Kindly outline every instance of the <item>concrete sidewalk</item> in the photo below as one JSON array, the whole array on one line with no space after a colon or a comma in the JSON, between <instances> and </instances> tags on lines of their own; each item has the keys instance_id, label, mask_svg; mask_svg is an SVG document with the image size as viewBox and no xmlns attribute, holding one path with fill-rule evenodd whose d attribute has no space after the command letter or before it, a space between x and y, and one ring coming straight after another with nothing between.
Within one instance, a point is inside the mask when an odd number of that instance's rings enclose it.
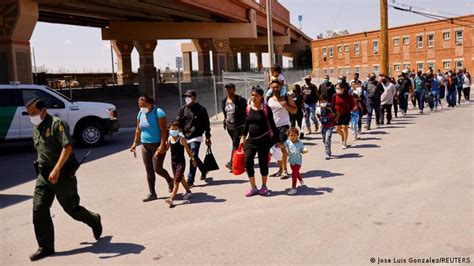
<instances>
[{"instance_id":1,"label":"concrete sidewalk","mask_svg":"<svg viewBox=\"0 0 474 266\"><path fill-rule=\"evenodd\" d=\"M395 119L393 125L362 133L362 139L346 150L341 150L339 136L333 134L333 153L340 158L326 161L320 134L312 134L304 141L310 152L304 156L302 172L306 186L295 196L286 196L291 180L269 179L269 187L272 191L268 196L247 198L242 195L248 187L247 175L233 176L223 167L230 156L230 139L219 124L212 127L213 151L222 170L211 172L209 184L198 181L190 204L180 204L171 210L163 201L168 194L163 179L157 177L159 200L147 203L140 201L147 193L145 173L140 156L136 159L125 149L132 140L132 133L123 133L116 137L122 148L83 165L78 174L79 189L83 206L101 213L104 227L103 238L96 243L88 226L71 219L55 201L52 208L53 220L55 224L57 255L37 262L42 265L63 264L268 264L292 265L296 264L369 265L371 258L406 258L470 257L471 263L474 259L473 146L473 103L420 116L411 109L407 117ZM11 204L2 204L0 230L2 235L0 261L5 265L29 263L28 255L37 249L33 230L31 209L34 180L1 190L1 200L15 198ZM31 151L9 156L8 164L18 167L31 167L22 158L33 155ZM169 155L164 165L170 170ZM6 165L0 159L0 170Z\"/></svg>"}]
</instances>

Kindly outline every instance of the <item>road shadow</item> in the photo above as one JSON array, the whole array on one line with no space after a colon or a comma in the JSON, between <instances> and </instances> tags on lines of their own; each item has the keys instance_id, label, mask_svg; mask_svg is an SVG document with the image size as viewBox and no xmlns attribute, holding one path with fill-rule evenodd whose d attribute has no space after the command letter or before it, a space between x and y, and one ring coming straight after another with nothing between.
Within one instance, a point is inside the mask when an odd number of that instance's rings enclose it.
<instances>
[{"instance_id":1,"label":"road shadow","mask_svg":"<svg viewBox=\"0 0 474 266\"><path fill-rule=\"evenodd\" d=\"M206 184L196 185L193 187L198 187L217 186L224 185L239 184L248 183L248 180L230 179L214 180L214 178L213 177L210 177L206 178Z\"/></svg>"},{"instance_id":2,"label":"road shadow","mask_svg":"<svg viewBox=\"0 0 474 266\"><path fill-rule=\"evenodd\" d=\"M309 146L316 146L317 144L318 143L308 142L303 142L304 145Z\"/></svg>"},{"instance_id":3,"label":"road shadow","mask_svg":"<svg viewBox=\"0 0 474 266\"><path fill-rule=\"evenodd\" d=\"M363 141L370 140L383 140L381 138L375 137L367 137L365 138L361 138L358 140L365 140Z\"/></svg>"},{"instance_id":4,"label":"road shadow","mask_svg":"<svg viewBox=\"0 0 474 266\"><path fill-rule=\"evenodd\" d=\"M349 147L354 148L378 148L382 147L376 144L355 144L357 145L352 145Z\"/></svg>"},{"instance_id":5,"label":"road shadow","mask_svg":"<svg viewBox=\"0 0 474 266\"><path fill-rule=\"evenodd\" d=\"M265 197L286 196L318 196L323 195L327 193L332 193L334 189L329 187L309 187L305 185L297 188L297 193L293 195L288 195L289 188L282 191L270 191L269 194L265 195Z\"/></svg>"},{"instance_id":6,"label":"road shadow","mask_svg":"<svg viewBox=\"0 0 474 266\"><path fill-rule=\"evenodd\" d=\"M357 153L346 153L348 154L334 155L333 154L334 159L338 159L355 158L360 158L364 156Z\"/></svg>"},{"instance_id":7,"label":"road shadow","mask_svg":"<svg viewBox=\"0 0 474 266\"><path fill-rule=\"evenodd\" d=\"M184 194L180 194L176 195L175 200L180 201L178 202L174 202L173 206L170 207L173 208L177 206L193 204L206 203L221 203L226 202L226 199L219 199L215 196L202 192L198 192L196 193L192 193L192 197L188 200L184 200L183 198Z\"/></svg>"},{"instance_id":8,"label":"road shadow","mask_svg":"<svg viewBox=\"0 0 474 266\"><path fill-rule=\"evenodd\" d=\"M390 133L384 131L378 130L371 130L369 131L365 131L364 134L379 135L385 135Z\"/></svg>"},{"instance_id":9,"label":"road shadow","mask_svg":"<svg viewBox=\"0 0 474 266\"><path fill-rule=\"evenodd\" d=\"M87 245L87 246L67 251L56 252L54 256L69 256L76 255L84 253L103 254L110 254L108 255L102 255L98 257L101 259L107 259L122 256L134 254L139 255L145 248L145 246L137 244L131 243L126 243L116 242L118 243L111 242L113 236L107 236L100 238L96 243L83 242L79 245Z\"/></svg>"},{"instance_id":10,"label":"road shadow","mask_svg":"<svg viewBox=\"0 0 474 266\"><path fill-rule=\"evenodd\" d=\"M316 138L317 134L316 136L317 133L313 133L312 135L314 135L314 137L308 137L306 134L303 139L306 140L315 140L319 138L317 136Z\"/></svg>"},{"instance_id":11,"label":"road shadow","mask_svg":"<svg viewBox=\"0 0 474 266\"><path fill-rule=\"evenodd\" d=\"M312 170L300 174L304 178L310 178L319 177L323 179L325 178L329 178L338 176L342 176L345 174L332 172L325 170Z\"/></svg>"},{"instance_id":12,"label":"road shadow","mask_svg":"<svg viewBox=\"0 0 474 266\"><path fill-rule=\"evenodd\" d=\"M392 125L394 124L388 125L384 125L383 128L386 129L402 128L407 128L404 126L396 126L400 123L397 123L397 125Z\"/></svg>"},{"instance_id":13,"label":"road shadow","mask_svg":"<svg viewBox=\"0 0 474 266\"><path fill-rule=\"evenodd\" d=\"M30 199L33 197L29 195L5 194L0 194L0 209L2 209Z\"/></svg>"}]
</instances>

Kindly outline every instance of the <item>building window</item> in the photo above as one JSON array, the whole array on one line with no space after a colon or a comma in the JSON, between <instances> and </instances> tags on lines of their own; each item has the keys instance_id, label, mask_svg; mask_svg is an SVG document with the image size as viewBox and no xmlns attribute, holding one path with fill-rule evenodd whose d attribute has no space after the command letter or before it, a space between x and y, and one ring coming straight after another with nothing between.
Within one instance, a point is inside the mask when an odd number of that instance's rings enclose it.
<instances>
[{"instance_id":1,"label":"building window","mask_svg":"<svg viewBox=\"0 0 474 266\"><path fill-rule=\"evenodd\" d=\"M435 63L433 62L429 62L427 63L428 69L433 71L435 67Z\"/></svg>"},{"instance_id":2,"label":"building window","mask_svg":"<svg viewBox=\"0 0 474 266\"><path fill-rule=\"evenodd\" d=\"M420 71L424 72L424 63L417 63L417 71Z\"/></svg>"},{"instance_id":3,"label":"building window","mask_svg":"<svg viewBox=\"0 0 474 266\"><path fill-rule=\"evenodd\" d=\"M443 64L443 69L451 69L451 64L450 63L452 62L448 61L444 61Z\"/></svg>"},{"instance_id":4,"label":"building window","mask_svg":"<svg viewBox=\"0 0 474 266\"><path fill-rule=\"evenodd\" d=\"M403 45L409 45L409 39L410 41L409 37L403 37Z\"/></svg>"},{"instance_id":5,"label":"building window","mask_svg":"<svg viewBox=\"0 0 474 266\"><path fill-rule=\"evenodd\" d=\"M354 51L355 55L359 55L360 51L360 47L358 43L354 44Z\"/></svg>"},{"instance_id":6,"label":"building window","mask_svg":"<svg viewBox=\"0 0 474 266\"><path fill-rule=\"evenodd\" d=\"M427 43L428 47L432 48L433 46L434 48L434 34L431 34L427 35Z\"/></svg>"},{"instance_id":7,"label":"building window","mask_svg":"<svg viewBox=\"0 0 474 266\"><path fill-rule=\"evenodd\" d=\"M322 54L323 58L326 58L327 56L327 48L323 48L322 50Z\"/></svg>"},{"instance_id":8,"label":"building window","mask_svg":"<svg viewBox=\"0 0 474 266\"><path fill-rule=\"evenodd\" d=\"M462 45L463 43L463 31L456 31L456 45Z\"/></svg>"},{"instance_id":9,"label":"building window","mask_svg":"<svg viewBox=\"0 0 474 266\"><path fill-rule=\"evenodd\" d=\"M373 71L374 73L378 73L379 71L379 65L373 65Z\"/></svg>"},{"instance_id":10,"label":"building window","mask_svg":"<svg viewBox=\"0 0 474 266\"><path fill-rule=\"evenodd\" d=\"M355 67L355 71L354 69L355 72L353 73L360 73L360 67Z\"/></svg>"},{"instance_id":11,"label":"building window","mask_svg":"<svg viewBox=\"0 0 474 266\"><path fill-rule=\"evenodd\" d=\"M343 73L343 68L338 68L338 74L340 77Z\"/></svg>"},{"instance_id":12,"label":"building window","mask_svg":"<svg viewBox=\"0 0 474 266\"><path fill-rule=\"evenodd\" d=\"M417 43L417 48L421 49L422 47L423 49L423 36L421 35L416 37Z\"/></svg>"},{"instance_id":13,"label":"building window","mask_svg":"<svg viewBox=\"0 0 474 266\"><path fill-rule=\"evenodd\" d=\"M403 64L403 69L405 70L409 70L410 68L410 64Z\"/></svg>"},{"instance_id":14,"label":"building window","mask_svg":"<svg viewBox=\"0 0 474 266\"><path fill-rule=\"evenodd\" d=\"M379 41L374 41L373 44L373 50L374 54L378 54L379 49L378 42Z\"/></svg>"},{"instance_id":15,"label":"building window","mask_svg":"<svg viewBox=\"0 0 474 266\"><path fill-rule=\"evenodd\" d=\"M443 40L445 41L450 40L450 32L444 32L443 35Z\"/></svg>"},{"instance_id":16,"label":"building window","mask_svg":"<svg viewBox=\"0 0 474 266\"><path fill-rule=\"evenodd\" d=\"M350 49L349 45L345 45L345 52L349 52L350 50Z\"/></svg>"},{"instance_id":17,"label":"building window","mask_svg":"<svg viewBox=\"0 0 474 266\"><path fill-rule=\"evenodd\" d=\"M323 69L323 75L327 75L327 69Z\"/></svg>"},{"instance_id":18,"label":"building window","mask_svg":"<svg viewBox=\"0 0 474 266\"><path fill-rule=\"evenodd\" d=\"M393 45L395 46L399 46L400 40L399 38L395 38L394 40L393 38Z\"/></svg>"},{"instance_id":19,"label":"building window","mask_svg":"<svg viewBox=\"0 0 474 266\"><path fill-rule=\"evenodd\" d=\"M337 49L338 49L338 53L342 53L342 49L343 51L342 46L338 46Z\"/></svg>"},{"instance_id":20,"label":"building window","mask_svg":"<svg viewBox=\"0 0 474 266\"><path fill-rule=\"evenodd\" d=\"M400 64L394 64L394 71L400 71Z\"/></svg>"},{"instance_id":21,"label":"building window","mask_svg":"<svg viewBox=\"0 0 474 266\"><path fill-rule=\"evenodd\" d=\"M329 57L332 58L333 58L333 47L330 47L329 50Z\"/></svg>"},{"instance_id":22,"label":"building window","mask_svg":"<svg viewBox=\"0 0 474 266\"><path fill-rule=\"evenodd\" d=\"M334 78L334 70L332 67L330 70L330 76L329 74L330 78Z\"/></svg>"},{"instance_id":23,"label":"building window","mask_svg":"<svg viewBox=\"0 0 474 266\"><path fill-rule=\"evenodd\" d=\"M463 61L461 60L457 60L456 63L456 69L458 70L463 68Z\"/></svg>"},{"instance_id":24,"label":"building window","mask_svg":"<svg viewBox=\"0 0 474 266\"><path fill-rule=\"evenodd\" d=\"M350 75L351 69L352 68L346 68L345 71L346 76Z\"/></svg>"}]
</instances>

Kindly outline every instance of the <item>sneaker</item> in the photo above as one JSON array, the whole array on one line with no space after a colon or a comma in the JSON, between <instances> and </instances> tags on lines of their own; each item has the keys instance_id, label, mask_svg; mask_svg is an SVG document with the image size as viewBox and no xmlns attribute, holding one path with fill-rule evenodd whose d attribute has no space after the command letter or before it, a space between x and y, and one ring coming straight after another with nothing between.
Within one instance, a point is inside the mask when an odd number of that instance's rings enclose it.
<instances>
[{"instance_id":1,"label":"sneaker","mask_svg":"<svg viewBox=\"0 0 474 266\"><path fill-rule=\"evenodd\" d=\"M423 110L421 110L420 109L419 114L423 114Z\"/></svg>"},{"instance_id":2,"label":"sneaker","mask_svg":"<svg viewBox=\"0 0 474 266\"><path fill-rule=\"evenodd\" d=\"M247 197L249 197L259 194L259 190L256 188L252 188L244 195Z\"/></svg>"},{"instance_id":3,"label":"sneaker","mask_svg":"<svg viewBox=\"0 0 474 266\"><path fill-rule=\"evenodd\" d=\"M192 193L190 192L188 192L184 194L183 198L184 200L188 200L192 197Z\"/></svg>"},{"instance_id":4,"label":"sneaker","mask_svg":"<svg viewBox=\"0 0 474 266\"><path fill-rule=\"evenodd\" d=\"M282 173L280 177L281 180L284 180L289 178L289 177L288 173Z\"/></svg>"},{"instance_id":5,"label":"sneaker","mask_svg":"<svg viewBox=\"0 0 474 266\"><path fill-rule=\"evenodd\" d=\"M228 162L225 166L228 170L232 171L232 162Z\"/></svg>"},{"instance_id":6,"label":"sneaker","mask_svg":"<svg viewBox=\"0 0 474 266\"><path fill-rule=\"evenodd\" d=\"M29 257L31 261L36 261L44 258L55 254L55 253L54 249L45 249L40 247L38 250Z\"/></svg>"},{"instance_id":7,"label":"sneaker","mask_svg":"<svg viewBox=\"0 0 474 266\"><path fill-rule=\"evenodd\" d=\"M282 173L278 171L279 172L277 172L273 174L269 176L271 177L281 177Z\"/></svg>"},{"instance_id":8,"label":"sneaker","mask_svg":"<svg viewBox=\"0 0 474 266\"><path fill-rule=\"evenodd\" d=\"M325 155L325 160L330 160L331 158L331 156L329 155Z\"/></svg>"},{"instance_id":9,"label":"sneaker","mask_svg":"<svg viewBox=\"0 0 474 266\"><path fill-rule=\"evenodd\" d=\"M288 195L295 195L297 192L298 191L294 188L292 188L288 191Z\"/></svg>"},{"instance_id":10,"label":"sneaker","mask_svg":"<svg viewBox=\"0 0 474 266\"><path fill-rule=\"evenodd\" d=\"M299 137L300 139L304 139L304 135L305 136L303 132L301 132Z\"/></svg>"},{"instance_id":11,"label":"sneaker","mask_svg":"<svg viewBox=\"0 0 474 266\"><path fill-rule=\"evenodd\" d=\"M299 181L300 185L300 186L304 186L304 181L302 180Z\"/></svg>"},{"instance_id":12,"label":"sneaker","mask_svg":"<svg viewBox=\"0 0 474 266\"><path fill-rule=\"evenodd\" d=\"M268 188L266 186L262 186L262 187L259 192L259 195L267 195L269 192Z\"/></svg>"},{"instance_id":13,"label":"sneaker","mask_svg":"<svg viewBox=\"0 0 474 266\"><path fill-rule=\"evenodd\" d=\"M97 240L99 240L102 234L103 229L101 221L101 217L98 213L97 215L98 219L97 225L93 228L92 227L94 238Z\"/></svg>"},{"instance_id":14,"label":"sneaker","mask_svg":"<svg viewBox=\"0 0 474 266\"><path fill-rule=\"evenodd\" d=\"M157 194L155 193L151 193L147 195L148 196L141 201L146 202L152 201L157 199Z\"/></svg>"},{"instance_id":15,"label":"sneaker","mask_svg":"<svg viewBox=\"0 0 474 266\"><path fill-rule=\"evenodd\" d=\"M167 198L166 200L165 198L165 203L167 203L170 207L173 206L173 200L171 198Z\"/></svg>"},{"instance_id":16,"label":"sneaker","mask_svg":"<svg viewBox=\"0 0 474 266\"><path fill-rule=\"evenodd\" d=\"M342 146L342 150L343 148L344 150L348 148L349 147L345 144L343 144Z\"/></svg>"}]
</instances>

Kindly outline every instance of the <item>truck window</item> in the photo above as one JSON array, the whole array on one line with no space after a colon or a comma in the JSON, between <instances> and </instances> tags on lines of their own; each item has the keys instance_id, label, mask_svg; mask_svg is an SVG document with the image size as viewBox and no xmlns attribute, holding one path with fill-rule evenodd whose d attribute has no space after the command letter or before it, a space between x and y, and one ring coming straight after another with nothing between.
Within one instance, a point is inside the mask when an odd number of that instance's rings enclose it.
<instances>
[{"instance_id":1,"label":"truck window","mask_svg":"<svg viewBox=\"0 0 474 266\"><path fill-rule=\"evenodd\" d=\"M61 109L65 108L64 102L60 100L52 95L41 90L31 89L23 89L22 91L23 101L25 105L28 101L29 101L34 98L38 98L43 100L45 103L47 108L50 109Z\"/></svg>"},{"instance_id":2,"label":"truck window","mask_svg":"<svg viewBox=\"0 0 474 266\"><path fill-rule=\"evenodd\" d=\"M0 107L17 107L22 105L21 98L18 90L12 89L1 89L0 92Z\"/></svg>"}]
</instances>

